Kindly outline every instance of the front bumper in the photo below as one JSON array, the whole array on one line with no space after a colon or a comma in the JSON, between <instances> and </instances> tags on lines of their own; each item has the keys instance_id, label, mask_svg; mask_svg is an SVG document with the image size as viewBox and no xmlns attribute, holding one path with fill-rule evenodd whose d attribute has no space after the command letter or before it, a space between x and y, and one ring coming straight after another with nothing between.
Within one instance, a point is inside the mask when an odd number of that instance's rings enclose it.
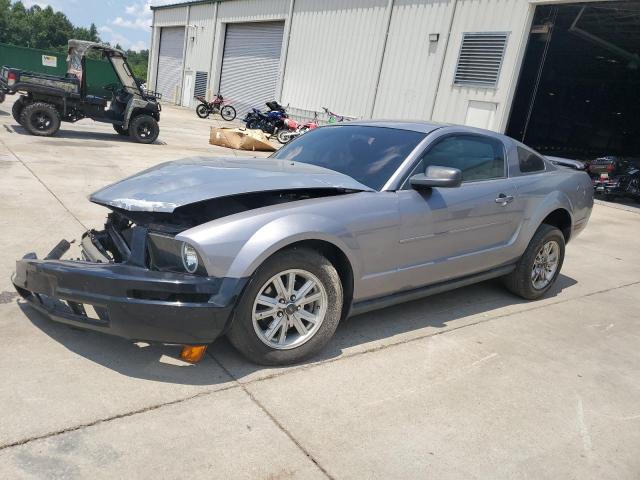
<instances>
[{"instance_id":1,"label":"front bumper","mask_svg":"<svg viewBox=\"0 0 640 480\"><path fill-rule=\"evenodd\" d=\"M240 279L204 277L177 273L155 271L123 263L97 263L76 261L40 260L30 254L16 262L16 271L12 279L14 285L19 294L35 308L53 320L80 328L102 332L132 340L174 344L204 345L210 343L224 332L230 321L233 308L247 280Z\"/></svg>"}]
</instances>

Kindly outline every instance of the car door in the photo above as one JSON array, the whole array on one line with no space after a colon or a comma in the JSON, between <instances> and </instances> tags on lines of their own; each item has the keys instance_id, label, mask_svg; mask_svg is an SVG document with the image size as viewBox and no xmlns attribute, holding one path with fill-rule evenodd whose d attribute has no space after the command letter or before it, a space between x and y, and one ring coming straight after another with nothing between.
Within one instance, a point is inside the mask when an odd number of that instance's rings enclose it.
<instances>
[{"instance_id":1,"label":"car door","mask_svg":"<svg viewBox=\"0 0 640 480\"><path fill-rule=\"evenodd\" d=\"M476 273L502 265L510 260L508 246L516 236L520 216L515 187L508 177L507 157L505 145L500 139L486 135L478 134L456 133L441 137L428 147L398 192L400 220L400 244L402 263L399 269L400 280L404 288L414 288ZM411 187L409 177L422 172L430 165L435 165L458 168L462 171L462 183L459 187L449 188L438 187L425 190L416 190Z\"/></svg>"}]
</instances>

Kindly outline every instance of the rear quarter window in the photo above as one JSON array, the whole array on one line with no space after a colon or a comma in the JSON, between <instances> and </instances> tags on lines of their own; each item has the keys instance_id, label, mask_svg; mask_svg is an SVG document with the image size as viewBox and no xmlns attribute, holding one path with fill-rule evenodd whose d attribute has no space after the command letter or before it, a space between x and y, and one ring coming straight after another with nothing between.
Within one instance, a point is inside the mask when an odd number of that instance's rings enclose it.
<instances>
[{"instance_id":1,"label":"rear quarter window","mask_svg":"<svg viewBox=\"0 0 640 480\"><path fill-rule=\"evenodd\" d=\"M518 156L519 166L521 173L529 173L543 171L545 170L545 163L544 159L535 153L518 146L517 149Z\"/></svg>"}]
</instances>

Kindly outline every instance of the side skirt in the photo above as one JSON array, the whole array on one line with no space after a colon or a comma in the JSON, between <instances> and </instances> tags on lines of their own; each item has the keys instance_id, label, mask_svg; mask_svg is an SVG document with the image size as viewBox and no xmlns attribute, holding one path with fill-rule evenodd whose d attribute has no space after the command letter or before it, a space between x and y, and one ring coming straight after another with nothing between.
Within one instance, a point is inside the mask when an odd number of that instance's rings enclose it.
<instances>
[{"instance_id":1,"label":"side skirt","mask_svg":"<svg viewBox=\"0 0 640 480\"><path fill-rule=\"evenodd\" d=\"M353 304L349 316L353 316L379 309L422 298L473 284L502 276L508 274L514 270L516 265L512 264L483 272L427 286L399 292L389 295L359 302Z\"/></svg>"}]
</instances>

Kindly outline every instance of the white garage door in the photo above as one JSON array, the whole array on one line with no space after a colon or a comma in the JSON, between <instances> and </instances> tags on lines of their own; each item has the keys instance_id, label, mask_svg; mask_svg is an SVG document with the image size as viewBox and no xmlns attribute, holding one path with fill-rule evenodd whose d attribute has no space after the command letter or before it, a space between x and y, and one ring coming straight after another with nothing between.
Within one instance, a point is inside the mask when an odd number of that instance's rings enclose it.
<instances>
[{"instance_id":1,"label":"white garage door","mask_svg":"<svg viewBox=\"0 0 640 480\"><path fill-rule=\"evenodd\" d=\"M180 96L176 89L180 84L180 80L182 76L183 53L184 43L184 27L164 27L161 31L156 90L162 94L162 100L166 102L176 103Z\"/></svg>"},{"instance_id":2,"label":"white garage door","mask_svg":"<svg viewBox=\"0 0 640 480\"><path fill-rule=\"evenodd\" d=\"M284 22L257 22L249 23L228 24L226 29L224 51L220 82L220 92L224 97L229 99L236 109L239 115L243 115L253 107L260 108L264 107L265 102L274 100L278 78L284 26Z\"/></svg>"}]
</instances>

